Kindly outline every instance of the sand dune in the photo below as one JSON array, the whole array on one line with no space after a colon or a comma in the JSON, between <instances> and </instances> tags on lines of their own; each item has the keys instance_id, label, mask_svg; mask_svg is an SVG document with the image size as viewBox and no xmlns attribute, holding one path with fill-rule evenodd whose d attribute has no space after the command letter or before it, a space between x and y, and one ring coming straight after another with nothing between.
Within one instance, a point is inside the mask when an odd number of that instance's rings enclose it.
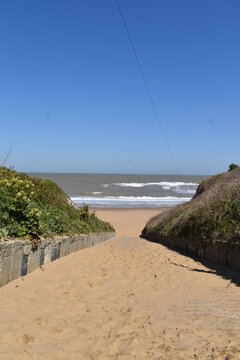
<instances>
[{"instance_id":1,"label":"sand dune","mask_svg":"<svg viewBox=\"0 0 240 360\"><path fill-rule=\"evenodd\" d=\"M150 210L112 212L110 217L106 211L98 212L99 216L112 220L118 230L117 237L93 248L83 250L49 264L21 279L16 280L0 289L0 359L91 359L96 360L159 359L240 359L240 289L235 283L215 274L213 270L190 258L186 257L157 244L150 243L137 237L141 223L146 221L153 214Z\"/></svg>"}]
</instances>

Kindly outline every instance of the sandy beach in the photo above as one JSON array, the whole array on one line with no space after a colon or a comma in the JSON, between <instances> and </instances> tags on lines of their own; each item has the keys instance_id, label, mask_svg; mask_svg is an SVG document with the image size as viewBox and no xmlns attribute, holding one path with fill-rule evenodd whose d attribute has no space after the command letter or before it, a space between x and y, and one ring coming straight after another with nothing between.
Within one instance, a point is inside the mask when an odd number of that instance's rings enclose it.
<instances>
[{"instance_id":1,"label":"sandy beach","mask_svg":"<svg viewBox=\"0 0 240 360\"><path fill-rule=\"evenodd\" d=\"M116 235L119 237L124 236L139 237L143 228L148 220L152 217L156 215L165 210L164 208L160 209L147 209L141 208L135 209L131 209L92 209L100 219L108 221L113 224L116 231Z\"/></svg>"},{"instance_id":2,"label":"sandy beach","mask_svg":"<svg viewBox=\"0 0 240 360\"><path fill-rule=\"evenodd\" d=\"M96 247L82 250L48 264L25 277L17 279L0 289L0 359L49 359L136 360L151 359L156 360L175 359L240 359L240 288L223 268L204 265L198 261L168 249L162 245L151 243L139 237L140 232L147 220L160 211L155 209L135 210L103 210L96 211L99 217L112 223L116 229L116 237Z\"/></svg>"}]
</instances>

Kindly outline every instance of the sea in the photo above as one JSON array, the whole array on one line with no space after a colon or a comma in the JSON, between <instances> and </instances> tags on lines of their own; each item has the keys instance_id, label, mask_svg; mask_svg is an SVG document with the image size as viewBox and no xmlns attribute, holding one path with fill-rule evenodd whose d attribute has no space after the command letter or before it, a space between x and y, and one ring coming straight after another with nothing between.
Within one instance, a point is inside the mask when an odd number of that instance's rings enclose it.
<instances>
[{"instance_id":1,"label":"sea","mask_svg":"<svg viewBox=\"0 0 240 360\"><path fill-rule=\"evenodd\" d=\"M37 176L44 179L50 179L56 182L67 194L76 206L80 207L87 203L92 208L150 208L169 207L189 201L193 197L200 182L208 177L206 176L195 176L183 175L179 176L171 175L140 175L118 174L92 174L70 173L31 173L28 175Z\"/></svg>"}]
</instances>

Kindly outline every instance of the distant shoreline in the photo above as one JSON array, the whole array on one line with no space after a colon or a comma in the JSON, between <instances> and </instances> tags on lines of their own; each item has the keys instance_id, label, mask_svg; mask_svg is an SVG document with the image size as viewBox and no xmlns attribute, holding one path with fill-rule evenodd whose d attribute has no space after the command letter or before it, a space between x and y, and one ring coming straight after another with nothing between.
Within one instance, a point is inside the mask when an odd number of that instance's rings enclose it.
<instances>
[{"instance_id":1,"label":"distant shoreline","mask_svg":"<svg viewBox=\"0 0 240 360\"><path fill-rule=\"evenodd\" d=\"M92 211L100 211L102 212L107 211L107 212L111 211L115 212L136 211L161 211L169 209L175 207L173 206L168 206L170 207L164 206L166 207L149 207L127 208L110 208L104 207L106 208L98 207L89 207L89 210Z\"/></svg>"}]
</instances>

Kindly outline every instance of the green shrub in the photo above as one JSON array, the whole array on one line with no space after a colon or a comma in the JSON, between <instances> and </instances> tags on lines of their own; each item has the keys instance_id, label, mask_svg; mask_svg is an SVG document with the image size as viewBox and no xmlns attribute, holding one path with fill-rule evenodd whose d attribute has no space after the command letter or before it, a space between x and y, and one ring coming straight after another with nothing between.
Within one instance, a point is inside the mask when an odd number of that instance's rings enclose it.
<instances>
[{"instance_id":1,"label":"green shrub","mask_svg":"<svg viewBox=\"0 0 240 360\"><path fill-rule=\"evenodd\" d=\"M35 187L31 179L23 179L16 173L5 169L1 169L0 176L0 232L1 236L5 235L14 236L23 236L32 237L37 236L39 229L39 210L35 203Z\"/></svg>"},{"instance_id":2,"label":"green shrub","mask_svg":"<svg viewBox=\"0 0 240 360\"><path fill-rule=\"evenodd\" d=\"M73 234L113 230L111 225L98 219L94 213L90 213L87 205L80 209L76 209L72 204L70 200L60 187L51 180L44 180L24 174L20 174L12 170L5 168L0 168L0 238L11 237L23 237L31 239L37 238L41 236L46 237L52 237L56 235L69 235Z\"/></svg>"},{"instance_id":3,"label":"green shrub","mask_svg":"<svg viewBox=\"0 0 240 360\"><path fill-rule=\"evenodd\" d=\"M232 163L232 164L229 165L229 167L228 171L231 171L239 167L237 164Z\"/></svg>"}]
</instances>

